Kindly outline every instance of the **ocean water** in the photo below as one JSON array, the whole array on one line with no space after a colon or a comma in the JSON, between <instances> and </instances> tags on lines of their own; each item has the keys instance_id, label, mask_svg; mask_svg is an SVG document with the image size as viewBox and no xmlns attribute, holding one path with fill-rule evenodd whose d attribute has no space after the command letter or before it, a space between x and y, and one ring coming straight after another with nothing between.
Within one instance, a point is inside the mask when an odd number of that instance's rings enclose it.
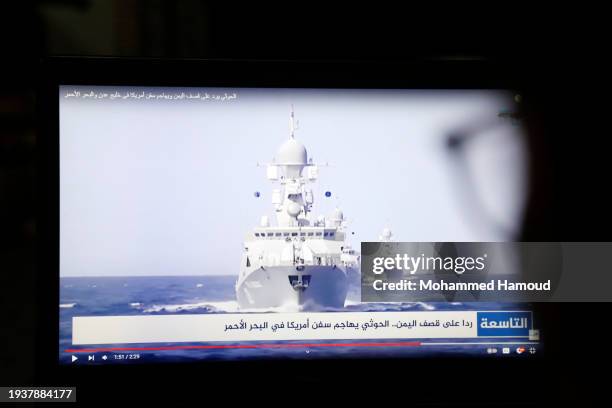
<instances>
[{"instance_id":1,"label":"ocean water","mask_svg":"<svg viewBox=\"0 0 612 408\"><path fill-rule=\"evenodd\" d=\"M148 277L65 277L60 279L60 326L59 353L61 362L70 363L73 353L65 350L85 347L73 347L71 342L72 316L108 316L180 314L227 313L246 312L238 309L234 292L235 276L183 276L163 277ZM275 358L294 358L301 359L355 357L359 358L420 357L459 355L487 357L486 346L459 345L416 347L338 347L235 349L199 349L151 351L139 352L139 362L175 362L201 360L229 360ZM526 304L486 302L460 303L455 302L417 303L359 303L359 288L356 283L350 290L345 307L337 312L374 311L483 310L529 310ZM110 360L104 361L99 356L110 353L100 352L91 364L107 364ZM145 347L153 344L112 345L112 347ZM133 363L127 360L113 360L114 363ZM473 342L451 339L453 343ZM181 345L200 345L203 343L181 343ZM155 343L154 346L163 346L171 344ZM266 310L271 313L285 310ZM264 343L287 343L267 341Z\"/></svg>"}]
</instances>

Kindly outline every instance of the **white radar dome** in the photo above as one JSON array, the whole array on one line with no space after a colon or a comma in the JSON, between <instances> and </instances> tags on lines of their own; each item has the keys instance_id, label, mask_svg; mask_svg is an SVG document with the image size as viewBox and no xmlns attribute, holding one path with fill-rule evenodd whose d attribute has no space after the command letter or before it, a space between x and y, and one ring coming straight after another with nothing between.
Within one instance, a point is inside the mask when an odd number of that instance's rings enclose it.
<instances>
[{"instance_id":1,"label":"white radar dome","mask_svg":"<svg viewBox=\"0 0 612 408\"><path fill-rule=\"evenodd\" d=\"M276 164L283 165L307 165L307 151L303 144L293 138L288 139L279 149L276 156Z\"/></svg>"},{"instance_id":2,"label":"white radar dome","mask_svg":"<svg viewBox=\"0 0 612 408\"><path fill-rule=\"evenodd\" d=\"M288 203L287 208L287 213L292 217L296 217L301 213L302 209L301 205L297 203L292 201L293 202Z\"/></svg>"}]
</instances>

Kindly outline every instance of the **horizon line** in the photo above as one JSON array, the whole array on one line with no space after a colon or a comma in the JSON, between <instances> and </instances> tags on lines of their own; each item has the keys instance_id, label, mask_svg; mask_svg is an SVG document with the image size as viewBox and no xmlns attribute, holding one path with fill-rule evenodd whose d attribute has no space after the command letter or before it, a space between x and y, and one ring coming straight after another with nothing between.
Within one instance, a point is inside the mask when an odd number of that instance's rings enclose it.
<instances>
[{"instance_id":1,"label":"horizon line","mask_svg":"<svg viewBox=\"0 0 612 408\"><path fill-rule=\"evenodd\" d=\"M238 274L210 274L208 275L75 275L65 276L59 275L60 278L118 278L125 277L123 278L142 277L201 277L224 276L238 276Z\"/></svg>"}]
</instances>

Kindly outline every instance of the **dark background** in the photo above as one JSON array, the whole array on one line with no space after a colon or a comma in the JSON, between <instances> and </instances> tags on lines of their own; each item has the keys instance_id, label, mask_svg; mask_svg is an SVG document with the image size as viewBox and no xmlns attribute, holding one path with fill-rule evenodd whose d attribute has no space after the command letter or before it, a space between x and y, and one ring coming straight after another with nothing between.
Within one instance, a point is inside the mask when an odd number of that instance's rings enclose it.
<instances>
[{"instance_id":1,"label":"dark background","mask_svg":"<svg viewBox=\"0 0 612 408\"><path fill-rule=\"evenodd\" d=\"M40 57L53 55L315 60L416 61L426 59L461 60L485 60L514 67L518 76L532 86L531 98L526 101L530 130L535 142L532 149L533 181L532 198L521 238L526 241L609 241L610 208L609 101L609 51L605 15L601 10L558 5L538 7L505 1L495 7L435 4L428 7L408 2L401 8L386 6L379 2L315 5L311 3L270 5L209 4L192 0L175 1L153 0L52 0L9 2L0 6L0 291L0 307L3 323L0 332L0 385L31 384L35 379L34 345L35 341L37 202L36 149L37 145L36 90ZM555 365L557 398L584 401L603 390L601 377L587 378L597 367L607 368L605 333L587 329L577 336L562 332L567 340L554 346L562 359ZM611 309L606 305L558 305L559 316L574 316L587 311L594 324Z\"/></svg>"}]
</instances>

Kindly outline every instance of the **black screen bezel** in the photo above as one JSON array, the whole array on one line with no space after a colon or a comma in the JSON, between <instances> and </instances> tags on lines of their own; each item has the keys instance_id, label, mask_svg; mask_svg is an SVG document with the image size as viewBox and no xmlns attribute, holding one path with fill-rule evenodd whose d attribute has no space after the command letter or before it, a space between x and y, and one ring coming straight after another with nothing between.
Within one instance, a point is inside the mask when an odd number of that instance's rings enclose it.
<instances>
[{"instance_id":1,"label":"black screen bezel","mask_svg":"<svg viewBox=\"0 0 612 408\"><path fill-rule=\"evenodd\" d=\"M369 359L291 360L259 360L236 362L154 363L127 365L60 365L58 353L59 329L59 203L59 85L158 86L211 87L411 89L509 89L528 95L534 85L529 83L519 69L508 64L502 65L482 60L436 60L380 63L366 62L229 61L98 58L49 58L42 62L39 91L38 190L39 195L38 246L38 291L37 380L62 384L75 384L92 389L102 381L120 383L137 378L154 386L162 377L168 386L196 385L205 379L215 385L215 377L223 377L239 371L242 376L253 378L255 385L262 381L260 373L284 373L274 381L296 381L323 383L336 382L348 373L397 373L409 367L409 371L419 372L425 378L436 373L463 370L468 373L479 373L479 381L491 381L488 372L502 378L521 372L530 372L531 376L545 375L557 358L561 345L554 345L554 338L561 329L556 322L560 306L555 304L536 305L544 335L545 353L532 359L466 358ZM199 373L198 381L185 381L185 372ZM434 390L433 385L422 382L421 387ZM467 379L461 379L457 387Z\"/></svg>"}]
</instances>

